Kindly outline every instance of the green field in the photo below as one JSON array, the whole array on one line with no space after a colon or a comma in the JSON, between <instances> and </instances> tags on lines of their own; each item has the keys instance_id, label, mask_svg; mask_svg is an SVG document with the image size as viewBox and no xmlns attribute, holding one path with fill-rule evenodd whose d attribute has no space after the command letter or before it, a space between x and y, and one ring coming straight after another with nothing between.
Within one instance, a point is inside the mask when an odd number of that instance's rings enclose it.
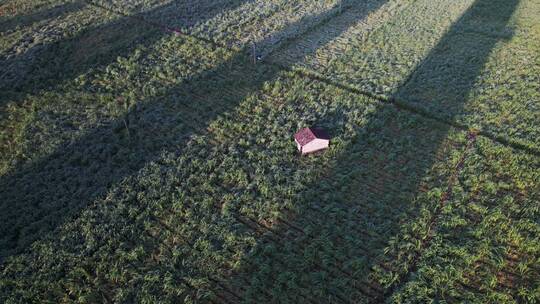
<instances>
[{"instance_id":1,"label":"green field","mask_svg":"<svg viewBox=\"0 0 540 304\"><path fill-rule=\"evenodd\" d=\"M179 1L175 0L6 0L0 2L0 303L540 303L540 2L536 0L270 0ZM292 135L305 126L325 127L332 137L329 149L309 156L299 156Z\"/></svg>"}]
</instances>

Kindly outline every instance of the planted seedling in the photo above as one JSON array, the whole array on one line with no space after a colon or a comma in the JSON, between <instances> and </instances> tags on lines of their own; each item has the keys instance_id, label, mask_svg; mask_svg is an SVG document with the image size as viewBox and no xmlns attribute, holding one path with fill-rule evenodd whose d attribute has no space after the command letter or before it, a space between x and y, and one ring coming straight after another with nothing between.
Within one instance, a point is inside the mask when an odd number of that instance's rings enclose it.
<instances>
[{"instance_id":1,"label":"planted seedling","mask_svg":"<svg viewBox=\"0 0 540 304\"><path fill-rule=\"evenodd\" d=\"M128 139L131 140L129 125L129 116L128 118L129 112L129 103L125 98L120 96L116 99L118 106L119 112L121 108L121 107L125 107L125 112L126 113L122 114L122 120L128 136Z\"/></svg>"},{"instance_id":2,"label":"planted seedling","mask_svg":"<svg viewBox=\"0 0 540 304\"><path fill-rule=\"evenodd\" d=\"M253 64L256 64L257 60L256 47L256 45L254 41L252 41L252 52Z\"/></svg>"}]
</instances>

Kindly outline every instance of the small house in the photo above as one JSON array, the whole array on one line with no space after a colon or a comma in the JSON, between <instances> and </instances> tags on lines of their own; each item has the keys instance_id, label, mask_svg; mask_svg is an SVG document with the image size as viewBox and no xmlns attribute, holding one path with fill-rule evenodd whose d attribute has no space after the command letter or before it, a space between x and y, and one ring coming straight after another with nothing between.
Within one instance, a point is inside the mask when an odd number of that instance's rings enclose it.
<instances>
[{"instance_id":1,"label":"small house","mask_svg":"<svg viewBox=\"0 0 540 304\"><path fill-rule=\"evenodd\" d=\"M295 133L294 138L298 149L303 155L328 148L330 139L329 135L323 130L319 128L305 128Z\"/></svg>"}]
</instances>

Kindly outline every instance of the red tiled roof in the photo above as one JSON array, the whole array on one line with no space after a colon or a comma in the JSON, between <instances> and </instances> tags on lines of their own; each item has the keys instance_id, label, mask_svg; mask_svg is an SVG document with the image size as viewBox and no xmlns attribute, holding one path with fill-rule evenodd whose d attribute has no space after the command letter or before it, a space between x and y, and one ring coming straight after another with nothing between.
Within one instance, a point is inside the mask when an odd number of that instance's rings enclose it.
<instances>
[{"instance_id":1,"label":"red tiled roof","mask_svg":"<svg viewBox=\"0 0 540 304\"><path fill-rule=\"evenodd\" d=\"M329 140L330 138L328 134L323 130L319 128L304 128L297 132L294 136L295 140L302 146L305 145L313 140L317 138Z\"/></svg>"}]
</instances>

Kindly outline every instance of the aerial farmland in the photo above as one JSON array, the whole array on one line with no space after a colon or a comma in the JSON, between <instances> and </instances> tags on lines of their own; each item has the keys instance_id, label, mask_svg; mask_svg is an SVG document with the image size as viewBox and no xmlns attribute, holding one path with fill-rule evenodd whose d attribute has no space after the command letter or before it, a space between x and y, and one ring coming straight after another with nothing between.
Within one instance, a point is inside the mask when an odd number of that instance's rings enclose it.
<instances>
[{"instance_id":1,"label":"aerial farmland","mask_svg":"<svg viewBox=\"0 0 540 304\"><path fill-rule=\"evenodd\" d=\"M0 303L540 303L540 0L0 0Z\"/></svg>"}]
</instances>

